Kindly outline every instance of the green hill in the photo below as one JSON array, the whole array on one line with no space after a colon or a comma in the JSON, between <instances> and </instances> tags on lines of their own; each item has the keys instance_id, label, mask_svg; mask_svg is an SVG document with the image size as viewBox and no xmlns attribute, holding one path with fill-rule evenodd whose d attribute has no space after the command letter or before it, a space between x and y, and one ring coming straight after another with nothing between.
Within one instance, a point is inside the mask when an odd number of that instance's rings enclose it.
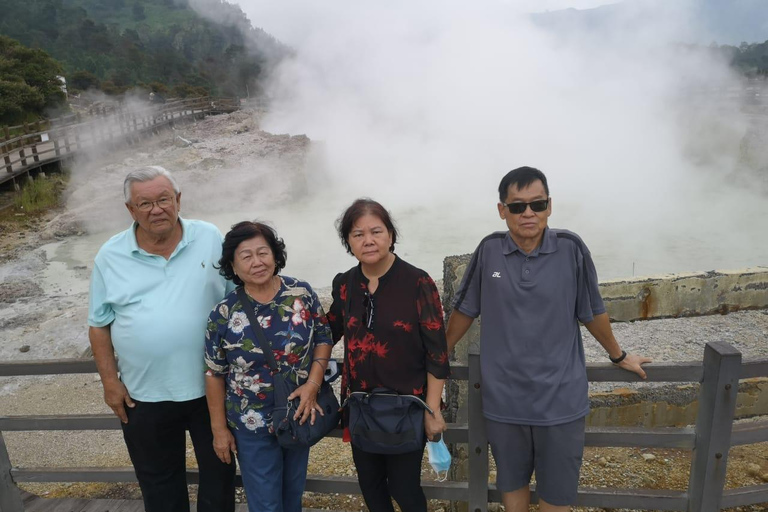
<instances>
[{"instance_id":1,"label":"green hill","mask_svg":"<svg viewBox=\"0 0 768 512\"><path fill-rule=\"evenodd\" d=\"M16 0L0 0L0 35L8 36L30 47L43 49L62 64L71 85L77 88L98 87L107 92L120 92L133 86L155 83L155 88L176 87L176 92L182 94L192 88L204 88L212 94L245 96L259 94L261 80L268 69L289 53L288 49L263 31L254 27L239 8L220 0L30 0L23 2ZM199 16L193 7L216 13L215 22Z\"/></svg>"}]
</instances>

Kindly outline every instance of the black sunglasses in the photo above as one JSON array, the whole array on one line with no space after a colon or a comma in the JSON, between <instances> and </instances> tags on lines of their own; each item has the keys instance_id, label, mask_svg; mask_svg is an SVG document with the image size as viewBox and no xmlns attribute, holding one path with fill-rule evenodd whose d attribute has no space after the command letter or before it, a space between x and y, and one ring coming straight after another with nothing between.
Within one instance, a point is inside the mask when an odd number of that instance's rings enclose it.
<instances>
[{"instance_id":1,"label":"black sunglasses","mask_svg":"<svg viewBox=\"0 0 768 512\"><path fill-rule=\"evenodd\" d=\"M542 212L546 210L549 204L549 198L542 200L538 200L530 202L514 202L506 204L505 205L512 214L523 214L529 205L533 212Z\"/></svg>"},{"instance_id":2,"label":"black sunglasses","mask_svg":"<svg viewBox=\"0 0 768 512\"><path fill-rule=\"evenodd\" d=\"M374 312L375 309L373 296L366 291L365 290L363 299L364 313L364 318L363 320L365 325L368 330L373 330Z\"/></svg>"}]
</instances>

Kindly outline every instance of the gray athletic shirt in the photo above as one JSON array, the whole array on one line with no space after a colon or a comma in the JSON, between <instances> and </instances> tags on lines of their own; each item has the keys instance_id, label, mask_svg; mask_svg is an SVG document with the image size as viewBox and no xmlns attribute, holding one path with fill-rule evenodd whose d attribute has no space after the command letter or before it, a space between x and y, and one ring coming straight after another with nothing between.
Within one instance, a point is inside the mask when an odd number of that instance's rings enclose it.
<instances>
[{"instance_id":1,"label":"gray athletic shirt","mask_svg":"<svg viewBox=\"0 0 768 512\"><path fill-rule=\"evenodd\" d=\"M481 359L483 411L486 418L500 422L530 425L555 425L569 422L584 416L589 412L588 391L584 350L578 321L586 323L606 310L599 292L596 271L587 246L574 232L546 228L540 246L529 254L522 253L507 232L497 232L484 238L472 256L454 302L454 308L473 318L482 315L481 330Z\"/></svg>"}]
</instances>

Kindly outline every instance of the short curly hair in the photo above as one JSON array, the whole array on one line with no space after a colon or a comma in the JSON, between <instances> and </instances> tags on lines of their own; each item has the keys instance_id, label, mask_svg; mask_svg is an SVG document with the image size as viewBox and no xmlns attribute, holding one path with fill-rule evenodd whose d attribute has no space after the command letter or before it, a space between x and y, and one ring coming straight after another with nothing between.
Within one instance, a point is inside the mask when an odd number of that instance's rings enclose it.
<instances>
[{"instance_id":1,"label":"short curly hair","mask_svg":"<svg viewBox=\"0 0 768 512\"><path fill-rule=\"evenodd\" d=\"M275 262L274 276L278 274L286 265L287 257L286 247L284 242L273 228L265 224L254 221L245 221L235 224L225 236L222 245L222 254L218 263L220 275L240 286L244 283L234 272L233 264L236 250L242 242L261 236L266 240L274 256Z\"/></svg>"}]
</instances>

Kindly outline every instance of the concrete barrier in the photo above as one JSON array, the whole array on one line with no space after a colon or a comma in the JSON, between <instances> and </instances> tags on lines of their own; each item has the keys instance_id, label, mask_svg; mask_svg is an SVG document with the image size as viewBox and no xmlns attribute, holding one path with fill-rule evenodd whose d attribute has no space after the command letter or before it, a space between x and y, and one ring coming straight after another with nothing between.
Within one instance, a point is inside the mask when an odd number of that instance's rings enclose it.
<instances>
[{"instance_id":1,"label":"concrete barrier","mask_svg":"<svg viewBox=\"0 0 768 512\"><path fill-rule=\"evenodd\" d=\"M738 270L687 273L609 280L600 283L601 292L611 321L627 321L721 314L739 310L768 308L768 267L757 267ZM452 302L471 255L449 256L444 261L444 295L446 303ZM450 313L450 304L446 304L446 312Z\"/></svg>"},{"instance_id":2,"label":"concrete barrier","mask_svg":"<svg viewBox=\"0 0 768 512\"><path fill-rule=\"evenodd\" d=\"M613 280L600 283L601 292L611 320L622 321L722 314L739 310L768 308L768 267L758 267L739 270L678 274L654 277Z\"/></svg>"}]
</instances>

